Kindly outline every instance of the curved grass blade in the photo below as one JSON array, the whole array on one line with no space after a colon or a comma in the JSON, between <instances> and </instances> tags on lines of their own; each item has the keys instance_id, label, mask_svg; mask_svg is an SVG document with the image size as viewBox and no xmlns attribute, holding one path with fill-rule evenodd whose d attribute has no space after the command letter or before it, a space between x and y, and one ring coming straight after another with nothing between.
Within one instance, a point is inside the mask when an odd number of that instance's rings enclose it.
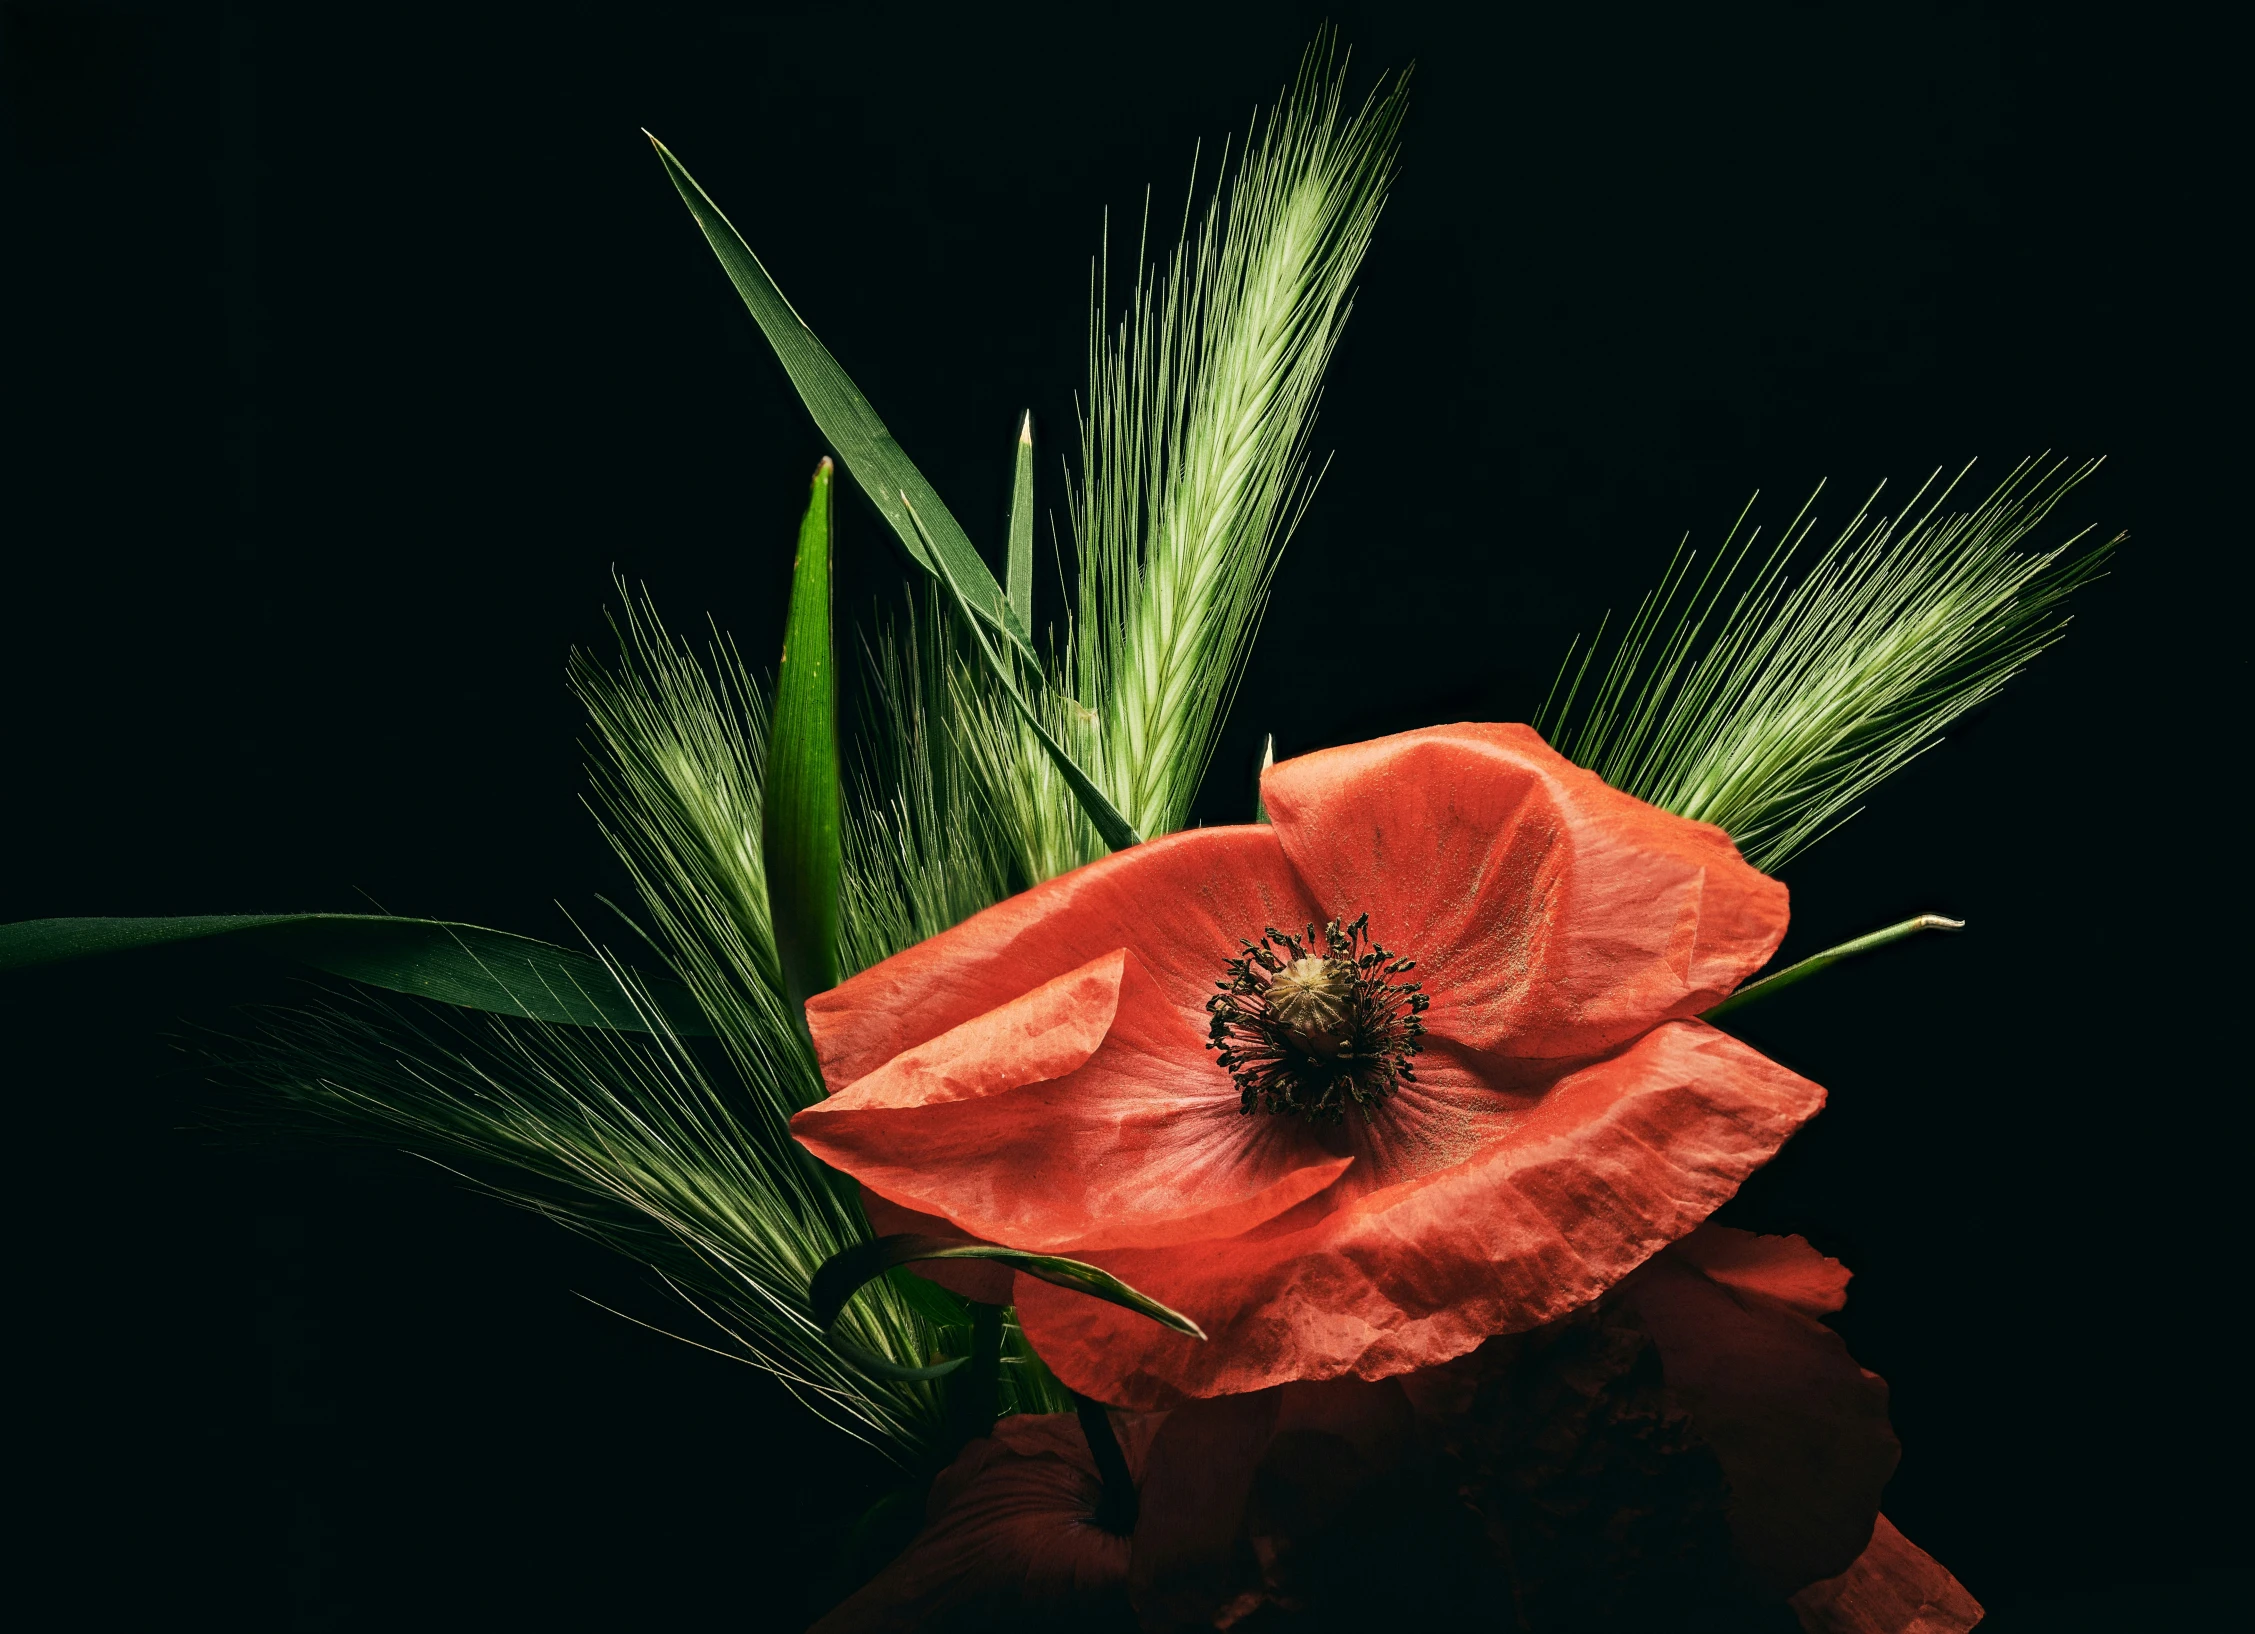
<instances>
[{"instance_id":1,"label":"curved grass blade","mask_svg":"<svg viewBox=\"0 0 2255 1634\"><path fill-rule=\"evenodd\" d=\"M831 530L832 462L825 457L817 468L799 534L783 650L778 672L763 811L763 851L773 929L788 1002L795 1016L808 997L837 985L841 857L839 756L832 628Z\"/></svg>"},{"instance_id":2,"label":"curved grass blade","mask_svg":"<svg viewBox=\"0 0 2255 1634\"><path fill-rule=\"evenodd\" d=\"M1012 497L1007 530L1008 546L1005 585L1007 603L1022 625L1030 632L1033 626L1033 445L1030 409L1023 418L1016 449Z\"/></svg>"},{"instance_id":3,"label":"curved grass blade","mask_svg":"<svg viewBox=\"0 0 2255 1634\"><path fill-rule=\"evenodd\" d=\"M962 613L993 676L1053 762L1102 839L1114 852L1142 842L1141 837L1046 727L1019 688L1010 668L995 650L974 618L962 590L942 561L939 573L958 610ZM909 506L910 520L921 529L921 517Z\"/></svg>"},{"instance_id":4,"label":"curved grass blade","mask_svg":"<svg viewBox=\"0 0 2255 1634\"><path fill-rule=\"evenodd\" d=\"M1811 956L1744 987L1702 1014L1700 1019L1712 1021L1723 1014L1776 993L1843 960L1870 951L1926 930L1959 931L1965 922L1929 912L1851 940Z\"/></svg>"},{"instance_id":5,"label":"curved grass blade","mask_svg":"<svg viewBox=\"0 0 2255 1634\"><path fill-rule=\"evenodd\" d=\"M922 1261L964 1259L995 1261L1059 1287L1107 1301L1147 1317L1176 1332L1204 1341L1206 1334L1192 1319L1141 1293L1100 1268L1067 1258L977 1242L913 1234L898 1234L879 1237L844 1250L823 1264L809 1284L809 1298L815 1320L826 1328L835 1323L856 1290L894 1267Z\"/></svg>"},{"instance_id":6,"label":"curved grass blade","mask_svg":"<svg viewBox=\"0 0 2255 1634\"><path fill-rule=\"evenodd\" d=\"M645 131L669 176L826 439L899 538L907 555L931 573L944 561L962 583L967 599L983 620L1006 636L1031 662L1036 658L1029 635L969 538L845 372L799 316L736 229L662 142ZM911 495L930 521L926 539L906 516L902 494Z\"/></svg>"},{"instance_id":7,"label":"curved grass blade","mask_svg":"<svg viewBox=\"0 0 2255 1634\"><path fill-rule=\"evenodd\" d=\"M467 1008L549 1022L633 1032L656 1032L659 1023L676 1034L708 1035L711 1029L686 990L669 980L641 978L631 993L609 966L595 958L537 940L462 923L377 915L313 914L63 918L0 925L0 972L155 946L226 937L367 985Z\"/></svg>"}]
</instances>

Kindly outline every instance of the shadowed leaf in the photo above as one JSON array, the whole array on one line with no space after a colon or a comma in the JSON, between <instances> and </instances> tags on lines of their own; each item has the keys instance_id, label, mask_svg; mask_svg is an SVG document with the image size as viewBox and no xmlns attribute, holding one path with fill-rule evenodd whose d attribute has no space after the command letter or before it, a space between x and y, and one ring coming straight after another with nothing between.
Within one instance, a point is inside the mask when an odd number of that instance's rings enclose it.
<instances>
[{"instance_id":1,"label":"shadowed leaf","mask_svg":"<svg viewBox=\"0 0 2255 1634\"><path fill-rule=\"evenodd\" d=\"M542 1021L637 1032L658 1031L655 1022L676 1033L702 1035L711 1030L684 988L663 979L638 979L639 1000L601 960L537 940L460 923L376 915L288 914L137 918L63 918L0 925L0 971L150 947L225 937L365 984L459 1006Z\"/></svg>"}]
</instances>

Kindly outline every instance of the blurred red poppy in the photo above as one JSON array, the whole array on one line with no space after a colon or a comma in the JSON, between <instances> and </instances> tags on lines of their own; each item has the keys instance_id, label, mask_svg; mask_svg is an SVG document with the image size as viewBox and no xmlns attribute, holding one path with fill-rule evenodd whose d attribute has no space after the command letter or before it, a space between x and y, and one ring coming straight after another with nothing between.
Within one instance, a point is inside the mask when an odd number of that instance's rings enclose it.
<instances>
[{"instance_id":1,"label":"blurred red poppy","mask_svg":"<svg viewBox=\"0 0 2255 1634\"><path fill-rule=\"evenodd\" d=\"M1078 1421L1071 1415L1020 1415L999 1421L991 1437L974 1440L932 1484L925 1526L900 1557L816 1624L809 1634L908 1634L912 1631L1132 1627L1125 1601L1131 1540L1097 1525L1102 1486ZM1155 1420L1125 1414L1114 1421L1131 1474L1140 1483Z\"/></svg>"},{"instance_id":2,"label":"blurred red poppy","mask_svg":"<svg viewBox=\"0 0 2255 1634\"><path fill-rule=\"evenodd\" d=\"M1897 1460L1884 1383L1858 1366L1818 1317L1841 1307L1847 1272L1800 1241L1707 1227L1659 1256L1591 1309L1435 1368L1374 1383L1345 1378L1193 1403L1166 1414L1113 1416L1141 1506L1132 1537L1101 1532L1096 1469L1072 1417L1005 1419L992 1442L976 1442L934 1488L930 1525L903 1557L821 1626L818 1634L871 1634L920 1626L1137 1627L1147 1634L1230 1626L1311 1630L1461 1625L1472 1610L1529 1631L1739 1627L1789 1605L1809 1634L1965 1634L1982 1616L1977 1602L1878 1513L1880 1493Z\"/></svg>"},{"instance_id":3,"label":"blurred red poppy","mask_svg":"<svg viewBox=\"0 0 2255 1634\"><path fill-rule=\"evenodd\" d=\"M1205 1344L1024 1276L1014 1292L1028 1336L1066 1383L1090 1396L1135 1409L1349 1374L1371 1380L1435 1364L1584 1306L1699 1223L1823 1104L1820 1089L1694 1018L1766 961L1786 927L1786 889L1744 864L1725 834L1622 796L1518 726L1463 725L1413 732L1274 765L1262 782L1273 825L1186 831L1123 851L1008 900L811 1000L807 1014L831 1094L792 1126L815 1155L860 1179L885 1230L927 1215L962 1235L1092 1260L1201 1323Z\"/></svg>"},{"instance_id":4,"label":"blurred red poppy","mask_svg":"<svg viewBox=\"0 0 2255 1634\"><path fill-rule=\"evenodd\" d=\"M1904 1537L1884 1515L1879 1515L1870 1544L1845 1573L1797 1592L1790 1602L1807 1634L1967 1634L1983 1619L1983 1609L1949 1571Z\"/></svg>"},{"instance_id":5,"label":"blurred red poppy","mask_svg":"<svg viewBox=\"0 0 2255 1634\"><path fill-rule=\"evenodd\" d=\"M1286 1386L1248 1507L1233 1590L1240 1613L1263 1605L1279 1627L1365 1627L1428 1596L1441 1624L1450 1606L1509 1604L1525 1629L1734 1628L1799 1594L1883 1610L1875 1569L1908 1570L1878 1520L1881 1494L1899 1458L1884 1382L1859 1366L1819 1316L1841 1308L1848 1273L1797 1238L1761 1237L1709 1225L1662 1253L1591 1308L1536 1331L1498 1339L1453 1362L1384 1382ZM1810 1623L1828 1634L1904 1634L1920 1626L1907 1617L1896 1624Z\"/></svg>"}]
</instances>

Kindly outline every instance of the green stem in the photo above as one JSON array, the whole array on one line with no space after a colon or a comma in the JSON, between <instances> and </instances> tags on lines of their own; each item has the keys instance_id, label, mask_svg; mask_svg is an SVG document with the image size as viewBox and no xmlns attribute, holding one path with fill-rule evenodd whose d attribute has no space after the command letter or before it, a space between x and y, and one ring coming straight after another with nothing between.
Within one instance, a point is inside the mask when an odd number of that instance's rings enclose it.
<instances>
[{"instance_id":1,"label":"green stem","mask_svg":"<svg viewBox=\"0 0 2255 1634\"><path fill-rule=\"evenodd\" d=\"M1844 960L1927 930L1955 931L1964 928L1964 922L1929 912L1845 942L1798 962L1741 989L1702 1014L1701 1019L1711 1021L1736 1008L1772 994Z\"/></svg>"},{"instance_id":2,"label":"green stem","mask_svg":"<svg viewBox=\"0 0 2255 1634\"><path fill-rule=\"evenodd\" d=\"M1078 1418L1101 1481L1102 1491L1094 1521L1102 1530L1124 1536L1133 1532L1139 1513L1139 1496L1109 1417L1107 1407L1074 1391L1072 1397Z\"/></svg>"},{"instance_id":3,"label":"green stem","mask_svg":"<svg viewBox=\"0 0 2255 1634\"><path fill-rule=\"evenodd\" d=\"M971 1354L966 1365L958 1370L948 1389L948 1404L953 1432L951 1439L957 1448L992 1433L999 1411L999 1374L1003 1336L1003 1306L972 1300L973 1333Z\"/></svg>"}]
</instances>

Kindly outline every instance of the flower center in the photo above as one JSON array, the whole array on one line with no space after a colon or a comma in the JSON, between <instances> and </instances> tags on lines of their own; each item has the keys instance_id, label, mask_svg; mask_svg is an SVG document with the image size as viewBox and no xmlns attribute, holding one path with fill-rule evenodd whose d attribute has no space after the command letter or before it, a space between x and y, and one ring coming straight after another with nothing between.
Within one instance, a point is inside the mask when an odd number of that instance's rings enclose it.
<instances>
[{"instance_id":1,"label":"flower center","mask_svg":"<svg viewBox=\"0 0 2255 1634\"><path fill-rule=\"evenodd\" d=\"M1415 1075L1409 1062L1422 1049L1423 1013L1430 1002L1418 982L1397 981L1416 965L1369 941L1367 914L1344 926L1337 920L1294 937L1268 927L1259 942L1241 941L1242 956L1227 961L1225 976L1208 1002L1209 1046L1240 1088L1243 1110L1299 1114L1318 1124L1337 1124L1351 1104L1367 1115Z\"/></svg>"}]
</instances>

